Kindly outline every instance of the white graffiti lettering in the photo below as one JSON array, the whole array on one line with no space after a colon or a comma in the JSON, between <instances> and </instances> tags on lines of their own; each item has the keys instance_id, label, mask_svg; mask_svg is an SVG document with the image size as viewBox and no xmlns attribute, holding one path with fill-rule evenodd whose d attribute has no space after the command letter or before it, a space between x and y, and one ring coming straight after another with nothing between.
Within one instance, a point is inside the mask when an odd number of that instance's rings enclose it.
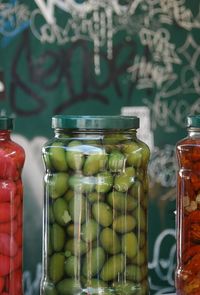
<instances>
[{"instance_id":1,"label":"white graffiti lettering","mask_svg":"<svg viewBox=\"0 0 200 295\"><path fill-rule=\"evenodd\" d=\"M195 17L190 9L186 7L185 2L185 0L169 0L149 1L147 0L146 2L148 5L148 9L145 9L149 12L147 16L146 23L149 26L154 18L158 18L161 24L165 24L172 25L174 21L181 27L185 29L190 31L194 28L200 28L200 14Z\"/></svg>"},{"instance_id":2,"label":"white graffiti lettering","mask_svg":"<svg viewBox=\"0 0 200 295\"><path fill-rule=\"evenodd\" d=\"M153 88L155 84L159 89L161 87L164 82L169 80L171 75L171 71L170 73L167 68L158 64L152 63L151 61L147 61L145 57L136 56L134 60L133 65L127 69L128 73L130 73L133 81L137 81L137 89Z\"/></svg>"},{"instance_id":3,"label":"white graffiti lettering","mask_svg":"<svg viewBox=\"0 0 200 295\"><path fill-rule=\"evenodd\" d=\"M142 28L139 34L142 45L147 46L150 50L152 55L152 59L156 62L163 62L167 68L170 73L172 70L172 65L175 64L180 64L181 62L180 58L178 56L175 51L175 44L173 44L169 42L170 36L169 32L165 29L162 28L155 32L146 28Z\"/></svg>"},{"instance_id":4,"label":"white graffiti lettering","mask_svg":"<svg viewBox=\"0 0 200 295\"><path fill-rule=\"evenodd\" d=\"M41 279L42 269L42 265L39 263L38 262L36 269L36 274L34 280L32 280L31 275L32 274L28 271L25 271L23 274L24 291L24 295L34 295L39 294L39 290Z\"/></svg>"},{"instance_id":5,"label":"white graffiti lettering","mask_svg":"<svg viewBox=\"0 0 200 295\"><path fill-rule=\"evenodd\" d=\"M185 94L200 94L200 75L199 71L195 69L190 66L185 66L180 73L180 84L182 88L182 92Z\"/></svg>"},{"instance_id":6,"label":"white graffiti lettering","mask_svg":"<svg viewBox=\"0 0 200 295\"><path fill-rule=\"evenodd\" d=\"M31 19L31 28L34 35L43 43L54 43L56 42L61 45L69 42L73 42L79 40L88 40L94 44L94 58L95 70L98 75L100 72L100 47L106 44L107 48L107 53L108 59L112 59L113 53L113 36L117 26L113 24L113 13L119 14L119 19L123 13L124 15L124 6L118 4L118 1L113 0L109 2L107 1L97 2L92 0L79 4L71 0L69 1L63 1L50 0L46 2L40 0L36 0L39 9L35 10L32 14ZM55 14L55 6L66 13L66 22L63 28L58 23ZM42 26L38 26L38 21L43 18L44 20Z\"/></svg>"},{"instance_id":7,"label":"white graffiti lettering","mask_svg":"<svg viewBox=\"0 0 200 295\"><path fill-rule=\"evenodd\" d=\"M16 4L3 3L2 4L0 0L0 33L4 36L10 36L14 35L22 29L23 29L23 25L27 22L29 22L30 15L30 11L26 5L22 4L14 3Z\"/></svg>"},{"instance_id":8,"label":"white graffiti lettering","mask_svg":"<svg viewBox=\"0 0 200 295\"><path fill-rule=\"evenodd\" d=\"M161 76L160 80L154 79L159 88L165 82L169 73L173 72L173 65L182 63L175 49L175 45L169 41L171 37L169 31L160 27L164 24L168 24L172 25L175 20L184 29L190 30L194 27L200 27L200 21L198 16L194 18L191 10L186 7L185 0L170 1L164 0L137 0L127 4L122 5L118 0L105 0L99 1L91 0L83 1L80 3L74 0L35 0L38 9L33 12L31 18L31 28L34 35L43 43L56 43L60 45L78 40L88 40L94 44L94 61L96 73L100 75L100 48L106 44L107 50L107 55L108 59L112 59L113 55L113 38L116 33L126 28L127 32L131 37L135 33L139 33L140 38L142 45L147 46L150 50L152 61L154 64L147 66L153 68L155 77ZM66 22L62 28L56 15L58 9L66 14ZM138 88L148 87L152 87L152 79L145 80ZM141 12L139 23L137 16L137 9ZM163 63L159 66L157 63ZM154 31L155 26L158 28ZM135 71L135 68L131 70Z\"/></svg>"},{"instance_id":9,"label":"white graffiti lettering","mask_svg":"<svg viewBox=\"0 0 200 295\"><path fill-rule=\"evenodd\" d=\"M158 127L162 127L164 132L172 133L177 131L177 127L185 128L185 119L190 112L194 111L197 104L196 100L192 101L188 98L188 94L194 94L195 90L190 91L187 87L184 91L181 85L177 87L173 88L173 86L176 82L176 78L173 79L165 83L165 86L163 86L162 90L157 93L153 102L148 99L144 98L143 100L144 104L150 108L151 112L151 117L152 129L154 130ZM187 94L186 99L182 98L181 100L173 99L173 97L180 94L181 94L183 98L183 94Z\"/></svg>"},{"instance_id":10,"label":"white graffiti lettering","mask_svg":"<svg viewBox=\"0 0 200 295\"><path fill-rule=\"evenodd\" d=\"M156 285L150 278L150 284L151 290L154 290L159 292L155 294L163 294L166 292L174 291L174 273L176 257L176 247L175 243L176 239L176 233L174 229L166 229L159 234L154 245L152 262L151 260L148 265L148 266L150 270L155 272L157 276L161 281L165 282L168 287L167 288L163 288L163 286L160 286ZM162 250L167 240L170 241L172 245L168 252L169 256L165 258L162 257ZM157 291L161 289L163 290L161 291Z\"/></svg>"},{"instance_id":11,"label":"white graffiti lettering","mask_svg":"<svg viewBox=\"0 0 200 295\"><path fill-rule=\"evenodd\" d=\"M164 187L167 188L174 188L176 184L176 170L177 168L175 164L176 162L176 157L175 153L174 146L168 145L166 145L163 150L157 147L156 146L152 152L150 161L149 166L149 173L152 185L154 183L158 183Z\"/></svg>"},{"instance_id":12,"label":"white graffiti lettering","mask_svg":"<svg viewBox=\"0 0 200 295\"><path fill-rule=\"evenodd\" d=\"M79 17L86 17L88 13L90 13L96 10L111 8L115 14L119 15L123 15L126 13L134 13L139 4L144 0L138 0L134 1L131 5L120 5L119 1L117 0L102 0L104 1L89 0L85 1L80 4L73 0L46 0L48 1L40 0L35 0L36 3L38 7L41 11L47 22L51 23L52 25L55 21L55 8L57 7L62 10L66 12L71 12L74 14L79 15Z\"/></svg>"},{"instance_id":13,"label":"white graffiti lettering","mask_svg":"<svg viewBox=\"0 0 200 295\"><path fill-rule=\"evenodd\" d=\"M182 46L178 48L178 52L183 55L189 64L194 68L196 68L196 65L198 60L200 56L200 49L199 45L194 39L191 34L188 34L187 38Z\"/></svg>"}]
</instances>

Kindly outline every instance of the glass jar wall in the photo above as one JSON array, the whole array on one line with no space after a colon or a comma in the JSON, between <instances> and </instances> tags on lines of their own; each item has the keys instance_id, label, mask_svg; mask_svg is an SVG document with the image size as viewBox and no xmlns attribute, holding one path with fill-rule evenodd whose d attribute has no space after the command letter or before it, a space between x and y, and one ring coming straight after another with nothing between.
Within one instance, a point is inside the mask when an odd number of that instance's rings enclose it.
<instances>
[{"instance_id":1,"label":"glass jar wall","mask_svg":"<svg viewBox=\"0 0 200 295\"><path fill-rule=\"evenodd\" d=\"M177 179L177 258L176 281L177 295L199 295L200 289L200 115L188 116L188 136L177 144L177 154L179 169Z\"/></svg>"},{"instance_id":2,"label":"glass jar wall","mask_svg":"<svg viewBox=\"0 0 200 295\"><path fill-rule=\"evenodd\" d=\"M83 116L60 116L53 117L52 123L56 136L43 147L43 156L46 169L45 177L44 224L43 267L43 276L41 284L41 294L136 294L144 295L148 294L147 262L147 201L148 185L147 168L149 157L149 147L136 138L136 130L139 126L139 119L135 117L107 117L97 116L93 117Z\"/></svg>"},{"instance_id":3,"label":"glass jar wall","mask_svg":"<svg viewBox=\"0 0 200 295\"><path fill-rule=\"evenodd\" d=\"M21 174L24 163L25 156L23 148L11 140L11 131L13 127L13 119L1 116L0 119L0 294L9 295L7 294L19 295L23 294L22 279L22 243L23 221L23 191L21 178Z\"/></svg>"}]
</instances>

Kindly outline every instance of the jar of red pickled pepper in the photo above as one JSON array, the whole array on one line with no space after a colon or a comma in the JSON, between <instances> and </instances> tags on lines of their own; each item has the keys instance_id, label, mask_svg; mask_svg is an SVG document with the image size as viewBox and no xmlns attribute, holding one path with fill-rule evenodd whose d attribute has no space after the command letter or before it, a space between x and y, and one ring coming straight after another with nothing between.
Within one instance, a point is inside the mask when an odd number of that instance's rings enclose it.
<instances>
[{"instance_id":1,"label":"jar of red pickled pepper","mask_svg":"<svg viewBox=\"0 0 200 295\"><path fill-rule=\"evenodd\" d=\"M0 294L7 295L19 295L23 294L22 281L22 229L23 223L22 219L23 201L23 190L21 176L22 169L24 164L25 156L23 148L11 140L11 132L13 128L13 119L5 116L0 116Z\"/></svg>"},{"instance_id":2,"label":"jar of red pickled pepper","mask_svg":"<svg viewBox=\"0 0 200 295\"><path fill-rule=\"evenodd\" d=\"M177 178L177 258L176 281L177 295L200 295L200 115L191 115L187 117L188 136L179 142L177 144L176 149L179 168Z\"/></svg>"}]
</instances>

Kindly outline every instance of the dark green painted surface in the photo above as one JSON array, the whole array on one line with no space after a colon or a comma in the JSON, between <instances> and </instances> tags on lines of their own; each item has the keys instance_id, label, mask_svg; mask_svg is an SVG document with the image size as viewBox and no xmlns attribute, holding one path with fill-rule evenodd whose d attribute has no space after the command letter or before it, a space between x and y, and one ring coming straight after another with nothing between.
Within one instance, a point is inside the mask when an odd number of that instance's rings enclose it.
<instances>
[{"instance_id":1,"label":"dark green painted surface","mask_svg":"<svg viewBox=\"0 0 200 295\"><path fill-rule=\"evenodd\" d=\"M0 67L3 71L7 95L0 94L0 108L16 115L16 138L27 148L27 167L25 171L25 257L24 262L26 274L27 294L37 294L37 287L28 283L28 277L37 286L40 278L40 269L36 267L41 261L41 248L42 182L37 184L35 174L42 179L43 167L40 156L40 149L45 139L54 136L51 127L51 117L56 114L70 114L115 115L120 114L122 106L149 107L151 126L148 126L153 135L154 143L149 171L150 175L149 237L149 263L152 294L173 291L174 286L175 242L175 215L175 176L176 162L174 153L176 142L186 135L185 126L186 114L200 111L200 54L199 43L200 15L199 4L197 0L174 1L164 0L106 1L80 1L76 0L62 1L28 1L2 0L0 11ZM50 2L54 3L50 12ZM39 212L37 218L35 212Z\"/></svg>"}]
</instances>

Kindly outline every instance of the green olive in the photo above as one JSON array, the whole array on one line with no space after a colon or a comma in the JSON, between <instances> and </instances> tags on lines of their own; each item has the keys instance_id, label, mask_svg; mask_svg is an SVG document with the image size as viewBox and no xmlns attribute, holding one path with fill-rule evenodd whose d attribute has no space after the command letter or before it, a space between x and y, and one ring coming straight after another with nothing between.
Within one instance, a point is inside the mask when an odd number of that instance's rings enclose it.
<instances>
[{"instance_id":1,"label":"green olive","mask_svg":"<svg viewBox=\"0 0 200 295\"><path fill-rule=\"evenodd\" d=\"M115 280L117 277L119 275L123 272L124 268L125 258L124 260L124 255L120 254L116 254L118 255L111 256L105 263L100 274L100 278L105 282Z\"/></svg>"},{"instance_id":2,"label":"green olive","mask_svg":"<svg viewBox=\"0 0 200 295\"><path fill-rule=\"evenodd\" d=\"M71 218L72 219L74 223L82 223L84 222L86 218L87 202L84 196L78 194L73 198L70 200L69 205L69 211Z\"/></svg>"},{"instance_id":3,"label":"green olive","mask_svg":"<svg viewBox=\"0 0 200 295\"><path fill-rule=\"evenodd\" d=\"M74 196L74 191L70 189L68 189L66 193L65 193L63 197L65 200L66 202L67 200L67 204Z\"/></svg>"},{"instance_id":4,"label":"green olive","mask_svg":"<svg viewBox=\"0 0 200 295\"><path fill-rule=\"evenodd\" d=\"M99 233L99 226L95 220L91 219L89 219L84 225L83 223L82 230L82 239L86 242L90 242L94 241L97 237Z\"/></svg>"},{"instance_id":5,"label":"green olive","mask_svg":"<svg viewBox=\"0 0 200 295\"><path fill-rule=\"evenodd\" d=\"M59 294L60 295L68 295L81 294L81 287L79 282L74 279L70 278L60 281L57 285L57 290Z\"/></svg>"},{"instance_id":6,"label":"green olive","mask_svg":"<svg viewBox=\"0 0 200 295\"><path fill-rule=\"evenodd\" d=\"M107 198L108 203L116 210L123 211L131 211L136 208L138 203L136 199L135 200L132 196L125 194L127 193L116 192L118 191L114 191L110 193L109 194Z\"/></svg>"},{"instance_id":7,"label":"green olive","mask_svg":"<svg viewBox=\"0 0 200 295\"><path fill-rule=\"evenodd\" d=\"M81 178L83 192L87 194L93 192L95 187L96 182L96 178L92 176L88 176L90 177L82 177L82 180Z\"/></svg>"},{"instance_id":8,"label":"green olive","mask_svg":"<svg viewBox=\"0 0 200 295\"><path fill-rule=\"evenodd\" d=\"M144 230L144 232L147 228L147 215L143 208L140 206L138 206L134 211L134 216L137 222L137 225L140 230Z\"/></svg>"},{"instance_id":9,"label":"green olive","mask_svg":"<svg viewBox=\"0 0 200 295\"><path fill-rule=\"evenodd\" d=\"M131 178L131 181L132 183L134 176L135 178L136 170L134 167L128 167L130 166L126 167L124 173L125 171L125 174Z\"/></svg>"},{"instance_id":10,"label":"green olive","mask_svg":"<svg viewBox=\"0 0 200 295\"><path fill-rule=\"evenodd\" d=\"M112 187L113 183L113 179L112 175L108 172L102 172L97 175L97 183L95 187L95 188L98 193L107 193Z\"/></svg>"},{"instance_id":11,"label":"green olive","mask_svg":"<svg viewBox=\"0 0 200 295\"><path fill-rule=\"evenodd\" d=\"M140 167L142 164L142 149L139 144L135 142L130 142L132 143L128 143L123 147L123 151L127 158L127 162L129 166L130 165L136 167Z\"/></svg>"},{"instance_id":12,"label":"green olive","mask_svg":"<svg viewBox=\"0 0 200 295\"><path fill-rule=\"evenodd\" d=\"M130 193L136 200L141 201L143 200L145 196L144 193L144 189L141 181L137 180L138 181L135 181L132 185L130 189Z\"/></svg>"},{"instance_id":13,"label":"green olive","mask_svg":"<svg viewBox=\"0 0 200 295\"><path fill-rule=\"evenodd\" d=\"M128 190L131 186L134 181L135 173L135 169L132 167L127 167L124 172L115 176L114 183L114 188L119 192L127 192Z\"/></svg>"},{"instance_id":14,"label":"green olive","mask_svg":"<svg viewBox=\"0 0 200 295\"><path fill-rule=\"evenodd\" d=\"M79 258L78 260L77 256L71 256L66 259L64 264L64 268L66 275L73 278L73 277L77 277L78 273L78 268Z\"/></svg>"},{"instance_id":15,"label":"green olive","mask_svg":"<svg viewBox=\"0 0 200 295\"><path fill-rule=\"evenodd\" d=\"M138 244L136 235L132 232L130 232L123 235L122 240L122 250L129 259L130 257L130 259L135 257L137 253L138 248Z\"/></svg>"},{"instance_id":16,"label":"green olive","mask_svg":"<svg viewBox=\"0 0 200 295\"><path fill-rule=\"evenodd\" d=\"M92 207L92 212L94 217L98 224L99 224L105 227L110 226L112 224L113 218L112 210L110 206L103 202L95 202Z\"/></svg>"},{"instance_id":17,"label":"green olive","mask_svg":"<svg viewBox=\"0 0 200 295\"><path fill-rule=\"evenodd\" d=\"M96 192L92 192L87 195L87 200L88 198L89 202L93 203L99 201L104 201L105 197L104 194Z\"/></svg>"},{"instance_id":18,"label":"green olive","mask_svg":"<svg viewBox=\"0 0 200 295\"><path fill-rule=\"evenodd\" d=\"M118 217L113 221L113 228L116 232L121 233L126 233L132 231L136 226L136 222L135 218L130 215L122 215Z\"/></svg>"},{"instance_id":19,"label":"green olive","mask_svg":"<svg viewBox=\"0 0 200 295\"><path fill-rule=\"evenodd\" d=\"M66 153L64 144L61 142L54 142L51 147L49 151L49 154L50 160L52 164L57 171L62 172L67 171L68 168L66 160Z\"/></svg>"},{"instance_id":20,"label":"green olive","mask_svg":"<svg viewBox=\"0 0 200 295\"><path fill-rule=\"evenodd\" d=\"M66 241L65 247L65 251L69 252L73 255L78 256L82 255L86 253L88 249L87 250L87 246L85 242L79 239L70 239Z\"/></svg>"},{"instance_id":21,"label":"green olive","mask_svg":"<svg viewBox=\"0 0 200 295\"><path fill-rule=\"evenodd\" d=\"M82 192L83 191L82 184L82 180L81 182L82 176L80 175L78 175L74 174L76 175L71 175L69 178L69 186L71 190L78 192Z\"/></svg>"},{"instance_id":22,"label":"green olive","mask_svg":"<svg viewBox=\"0 0 200 295\"><path fill-rule=\"evenodd\" d=\"M115 150L111 152L109 156L108 165L110 171L113 172L119 172L123 170L125 165L125 158L124 154L123 154L117 150Z\"/></svg>"},{"instance_id":23,"label":"green olive","mask_svg":"<svg viewBox=\"0 0 200 295\"><path fill-rule=\"evenodd\" d=\"M147 263L147 250L145 246L144 248L140 249L137 253L137 255L130 261L133 263L138 265L139 266L143 265L143 264Z\"/></svg>"},{"instance_id":24,"label":"green olive","mask_svg":"<svg viewBox=\"0 0 200 295\"><path fill-rule=\"evenodd\" d=\"M74 223L71 223L67 225L66 232L69 237L74 237L75 235L75 227Z\"/></svg>"},{"instance_id":25,"label":"green olive","mask_svg":"<svg viewBox=\"0 0 200 295\"><path fill-rule=\"evenodd\" d=\"M53 210L55 219L58 224L63 226L71 221L71 217L70 216L67 208L67 204L65 200L62 198L57 198L53 204Z\"/></svg>"},{"instance_id":26,"label":"green olive","mask_svg":"<svg viewBox=\"0 0 200 295\"><path fill-rule=\"evenodd\" d=\"M59 225L55 223L52 226L50 231L51 243L53 250L57 252L62 250L64 246L65 240L65 232L63 228Z\"/></svg>"},{"instance_id":27,"label":"green olive","mask_svg":"<svg viewBox=\"0 0 200 295\"><path fill-rule=\"evenodd\" d=\"M105 261L105 253L103 249L104 248L98 247L94 248L91 248L86 254L85 258L83 259L83 263L82 274L88 278L91 278L98 274L102 267Z\"/></svg>"},{"instance_id":28,"label":"green olive","mask_svg":"<svg viewBox=\"0 0 200 295\"><path fill-rule=\"evenodd\" d=\"M100 236L100 241L103 247L107 253L112 254L116 254L120 252L121 248L120 238L118 236L115 231L114 231L110 228L107 227L102 230Z\"/></svg>"},{"instance_id":29,"label":"green olive","mask_svg":"<svg viewBox=\"0 0 200 295\"><path fill-rule=\"evenodd\" d=\"M85 161L84 168L83 166L83 171L84 175L89 176L94 175L103 170L105 167L108 160L108 158L106 154L104 153L101 153L97 154L93 154L89 155Z\"/></svg>"},{"instance_id":30,"label":"green olive","mask_svg":"<svg viewBox=\"0 0 200 295\"><path fill-rule=\"evenodd\" d=\"M56 283L61 280L64 274L64 266L65 256L63 254L59 253L56 253L51 256L50 261L49 270L49 274L50 278L53 283Z\"/></svg>"},{"instance_id":31,"label":"green olive","mask_svg":"<svg viewBox=\"0 0 200 295\"><path fill-rule=\"evenodd\" d=\"M75 191L73 192L80 193L89 193L93 191L96 183L96 181L95 177L89 176L91 177L85 177L81 175L72 175L74 176L70 176L69 181L69 186Z\"/></svg>"},{"instance_id":32,"label":"green olive","mask_svg":"<svg viewBox=\"0 0 200 295\"><path fill-rule=\"evenodd\" d=\"M51 175L49 179L48 180L47 184L49 192L50 195L52 199L55 199L61 196L67 191L68 187L68 174L63 172L58 172L58 173Z\"/></svg>"},{"instance_id":33,"label":"green olive","mask_svg":"<svg viewBox=\"0 0 200 295\"><path fill-rule=\"evenodd\" d=\"M74 140L75 141L71 141L68 145L66 155L67 162L69 167L74 170L77 171L81 170L82 167L84 162L84 155L80 148L81 145L82 147L82 143L80 141Z\"/></svg>"},{"instance_id":34,"label":"green olive","mask_svg":"<svg viewBox=\"0 0 200 295\"><path fill-rule=\"evenodd\" d=\"M145 267L139 267L135 265L128 265L126 266L125 275L128 280L129 280L139 283L144 279L147 274L147 269L146 265Z\"/></svg>"}]
</instances>

